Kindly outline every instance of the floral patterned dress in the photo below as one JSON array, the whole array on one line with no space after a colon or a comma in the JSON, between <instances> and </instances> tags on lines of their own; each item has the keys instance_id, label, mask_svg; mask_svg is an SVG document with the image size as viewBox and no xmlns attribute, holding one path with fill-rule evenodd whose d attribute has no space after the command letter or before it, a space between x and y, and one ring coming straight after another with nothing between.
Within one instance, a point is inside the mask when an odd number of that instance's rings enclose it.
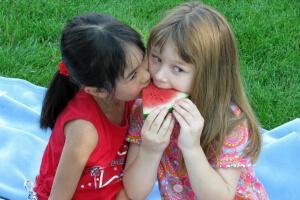
<instances>
[{"instance_id":1,"label":"floral patterned dress","mask_svg":"<svg viewBox=\"0 0 300 200\"><path fill-rule=\"evenodd\" d=\"M265 200L269 198L262 184L255 176L254 167L249 158L243 156L243 152L247 144L249 132L248 133L247 122L237 126L230 132L225 140L220 156L216 159L209 161L212 167L217 168L242 168L242 170L238 183L234 200L246 199L253 200ZM177 200L182 199L196 199L189 180L187 173L181 173L180 164L183 159L183 155L177 145L177 141L180 130L180 125L176 123L172 133L169 145L164 152L159 165L158 174L159 189L163 199ZM142 111L142 102L140 98L134 103L131 119L129 133L127 140L134 143L139 144L141 143L141 130L144 121ZM241 111L236 105L232 104L231 109L235 115L239 115Z\"/></svg>"}]
</instances>

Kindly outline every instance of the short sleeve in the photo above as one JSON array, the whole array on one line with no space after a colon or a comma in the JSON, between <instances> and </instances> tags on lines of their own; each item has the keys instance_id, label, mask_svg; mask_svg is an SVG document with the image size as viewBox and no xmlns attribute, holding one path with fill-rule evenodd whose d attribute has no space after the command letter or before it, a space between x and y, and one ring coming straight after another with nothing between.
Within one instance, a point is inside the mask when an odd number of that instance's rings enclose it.
<instances>
[{"instance_id":1,"label":"short sleeve","mask_svg":"<svg viewBox=\"0 0 300 200\"><path fill-rule=\"evenodd\" d=\"M245 158L244 152L246 147L248 143L248 139L249 133L248 128L247 121L244 121L244 122L238 125L234 128L230 132L225 139L221 152L220 156L210 164L215 167L218 168L238 168L242 167L243 168L250 167L252 164L250 158L246 157Z\"/></svg>"},{"instance_id":2,"label":"short sleeve","mask_svg":"<svg viewBox=\"0 0 300 200\"><path fill-rule=\"evenodd\" d=\"M130 117L130 125L127 138L127 141L130 142L138 144L140 144L142 139L141 138L141 132L144 121L142 109L142 99L137 99L134 103L132 109L132 111Z\"/></svg>"}]
</instances>

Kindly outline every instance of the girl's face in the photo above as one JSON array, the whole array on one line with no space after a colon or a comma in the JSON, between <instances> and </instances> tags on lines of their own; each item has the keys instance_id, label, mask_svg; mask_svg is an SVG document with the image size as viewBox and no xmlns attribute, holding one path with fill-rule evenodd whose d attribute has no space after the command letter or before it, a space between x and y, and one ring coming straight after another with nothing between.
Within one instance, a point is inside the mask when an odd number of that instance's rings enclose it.
<instances>
[{"instance_id":1,"label":"girl's face","mask_svg":"<svg viewBox=\"0 0 300 200\"><path fill-rule=\"evenodd\" d=\"M148 85L150 81L150 74L149 74L147 65L146 60L148 59L143 59L143 53L139 50L136 48L132 48L127 52L131 54L129 58L130 62L131 61L129 65L125 68L124 77L119 79L116 84L115 97L115 99L123 101L127 101L132 100L138 97L142 89Z\"/></svg>"},{"instance_id":2,"label":"girl's face","mask_svg":"<svg viewBox=\"0 0 300 200\"><path fill-rule=\"evenodd\" d=\"M191 64L187 63L181 59L177 52L177 49L172 42L167 42L164 46L161 51L156 47L151 48L149 60L149 69L150 75L154 83L157 87L162 88L168 89L172 88L176 90L190 94L195 72L195 66Z\"/></svg>"}]
</instances>

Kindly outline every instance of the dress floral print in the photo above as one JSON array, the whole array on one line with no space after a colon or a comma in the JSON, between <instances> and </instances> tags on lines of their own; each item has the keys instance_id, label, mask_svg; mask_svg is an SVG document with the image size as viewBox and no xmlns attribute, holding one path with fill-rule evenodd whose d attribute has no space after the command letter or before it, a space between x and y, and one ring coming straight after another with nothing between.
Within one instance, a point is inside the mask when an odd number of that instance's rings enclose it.
<instances>
[{"instance_id":1,"label":"dress floral print","mask_svg":"<svg viewBox=\"0 0 300 200\"><path fill-rule=\"evenodd\" d=\"M255 176L254 167L250 159L243 156L243 152L247 144L249 133L246 122L237 126L230 132L225 140L220 156L217 158L209 161L212 167L217 168L242 168L242 170L238 183L234 200L244 199L255 200L264 200L269 198L262 184ZM158 174L159 189L163 199L177 200L182 199L196 199L190 183L189 178L185 170L185 173L180 170L180 163L183 162L183 157L181 152L177 145L177 141L180 130L180 125L176 123L171 136L170 142L163 155L159 165ZM139 98L133 107L133 110L131 118L128 141L139 144L141 143L141 130L143 123L142 106L142 102ZM231 109L235 115L239 115L242 111L235 105L231 105Z\"/></svg>"}]
</instances>

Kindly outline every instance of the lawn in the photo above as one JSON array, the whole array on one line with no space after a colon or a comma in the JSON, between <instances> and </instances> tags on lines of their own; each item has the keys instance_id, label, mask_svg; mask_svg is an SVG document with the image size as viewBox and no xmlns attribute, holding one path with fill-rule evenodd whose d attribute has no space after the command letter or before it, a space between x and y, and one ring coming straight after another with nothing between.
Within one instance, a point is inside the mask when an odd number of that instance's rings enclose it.
<instances>
[{"instance_id":1,"label":"lawn","mask_svg":"<svg viewBox=\"0 0 300 200\"><path fill-rule=\"evenodd\" d=\"M254 109L263 127L267 129L271 129L290 120L300 116L300 10L300 0L294 0L234 0L207 0L203 2L216 8L223 13L231 24L237 39L240 56L241 69L247 94ZM57 0L0 0L0 40L1 44L0 53L0 76L21 78L42 86L47 86L53 74L57 69L57 65L60 60L59 47L59 37L62 29L67 20L76 15L88 12L100 12L112 15L135 28L142 34L145 41L152 26L157 22L164 12L182 1L178 0L97 0L67 0L63 1Z\"/></svg>"}]
</instances>

